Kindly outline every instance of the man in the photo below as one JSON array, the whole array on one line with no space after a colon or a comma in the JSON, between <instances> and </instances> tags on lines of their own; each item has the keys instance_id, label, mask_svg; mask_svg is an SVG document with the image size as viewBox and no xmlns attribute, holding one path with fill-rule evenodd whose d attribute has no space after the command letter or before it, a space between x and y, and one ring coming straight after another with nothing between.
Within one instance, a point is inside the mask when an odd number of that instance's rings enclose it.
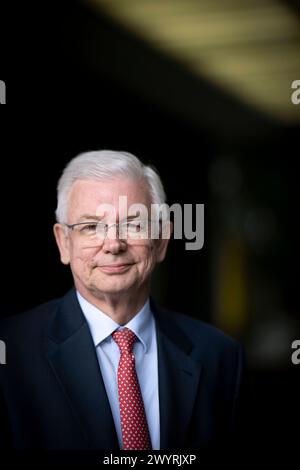
<instances>
[{"instance_id":1,"label":"man","mask_svg":"<svg viewBox=\"0 0 300 470\"><path fill-rule=\"evenodd\" d=\"M215 328L187 316L159 308L150 297L150 282L154 266L165 258L171 232L171 224L166 220L161 220L152 206L165 203L165 195L159 176L151 167L143 165L135 156L124 152L98 151L79 155L66 166L58 185L57 223L53 227L62 263L70 265L75 287L62 298L42 305L31 311L6 320L1 325L1 338L7 346L7 364L0 367L0 408L2 415L0 434L2 445L19 449L110 450L124 449L143 450L197 448L227 440L233 434L241 380L242 354L238 344Z\"/></svg>"}]
</instances>

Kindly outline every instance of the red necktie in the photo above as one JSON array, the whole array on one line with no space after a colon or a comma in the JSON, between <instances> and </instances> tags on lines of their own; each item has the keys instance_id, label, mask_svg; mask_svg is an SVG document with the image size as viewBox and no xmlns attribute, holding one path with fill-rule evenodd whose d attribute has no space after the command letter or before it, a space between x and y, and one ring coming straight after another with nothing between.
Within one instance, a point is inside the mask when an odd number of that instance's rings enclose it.
<instances>
[{"instance_id":1,"label":"red necktie","mask_svg":"<svg viewBox=\"0 0 300 470\"><path fill-rule=\"evenodd\" d=\"M121 424L123 445L123 450L151 450L152 448L145 412L143 401L135 367L135 358L132 352L133 346L137 336L128 328L113 332L112 336L118 345L120 350L120 359L118 367L118 387Z\"/></svg>"}]
</instances>

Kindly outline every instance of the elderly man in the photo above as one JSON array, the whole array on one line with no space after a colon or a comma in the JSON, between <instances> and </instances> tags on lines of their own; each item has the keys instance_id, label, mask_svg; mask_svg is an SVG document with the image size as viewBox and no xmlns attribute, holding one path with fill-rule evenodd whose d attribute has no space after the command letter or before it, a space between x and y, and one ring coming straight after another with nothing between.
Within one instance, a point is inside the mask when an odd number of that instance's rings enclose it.
<instances>
[{"instance_id":1,"label":"elderly man","mask_svg":"<svg viewBox=\"0 0 300 470\"><path fill-rule=\"evenodd\" d=\"M1 445L20 449L113 450L187 449L223 442L233 433L241 379L242 359L241 349L237 343L213 327L184 315L159 308L150 297L151 271L165 258L171 231L171 223L157 220L151 206L164 203L165 194L158 174L128 152L96 151L79 155L66 166L58 185L57 223L53 227L62 263L70 265L75 287L63 297L6 320L1 325L1 338L7 346L7 364L0 366L0 408L2 415L0 426Z\"/></svg>"}]
</instances>

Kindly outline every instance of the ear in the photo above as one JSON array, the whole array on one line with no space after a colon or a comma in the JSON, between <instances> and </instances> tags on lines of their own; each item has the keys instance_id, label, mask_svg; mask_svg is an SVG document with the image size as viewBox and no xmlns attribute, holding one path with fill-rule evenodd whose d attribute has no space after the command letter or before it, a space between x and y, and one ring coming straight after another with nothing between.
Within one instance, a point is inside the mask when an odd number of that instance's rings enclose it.
<instances>
[{"instance_id":1,"label":"ear","mask_svg":"<svg viewBox=\"0 0 300 470\"><path fill-rule=\"evenodd\" d=\"M157 248L157 263L162 262L165 258L168 246L173 230L173 224L171 221L167 221L163 223L163 226L161 232L161 236L158 241Z\"/></svg>"},{"instance_id":2,"label":"ear","mask_svg":"<svg viewBox=\"0 0 300 470\"><path fill-rule=\"evenodd\" d=\"M58 223L56 223L53 228L56 241L60 254L60 258L62 263L66 265L70 263L70 251L69 238L67 234L66 233L65 227Z\"/></svg>"}]
</instances>

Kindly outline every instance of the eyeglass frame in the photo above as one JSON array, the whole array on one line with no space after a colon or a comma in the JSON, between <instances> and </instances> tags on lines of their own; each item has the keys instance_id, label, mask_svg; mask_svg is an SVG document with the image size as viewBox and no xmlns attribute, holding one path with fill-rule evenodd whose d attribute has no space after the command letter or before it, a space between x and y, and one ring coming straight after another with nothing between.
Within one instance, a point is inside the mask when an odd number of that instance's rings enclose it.
<instances>
[{"instance_id":1,"label":"eyeglass frame","mask_svg":"<svg viewBox=\"0 0 300 470\"><path fill-rule=\"evenodd\" d=\"M68 223L61 224L73 231L75 227L82 225L93 225L93 224L97 226L102 224L103 227L105 227L105 235L103 239L104 240L106 239L108 231L111 227L118 227L118 235L120 234L119 229L120 225L126 225L133 222L122 222L110 224L104 223L100 221L96 222L97 221L87 221L83 222L79 222L74 224L66 224ZM128 238L120 238L118 237L119 240L128 240ZM154 222L153 220L149 219L148 220L148 224L150 221L150 223ZM140 238L146 240L149 238ZM132 238L135 239L139 239L137 238Z\"/></svg>"}]
</instances>

